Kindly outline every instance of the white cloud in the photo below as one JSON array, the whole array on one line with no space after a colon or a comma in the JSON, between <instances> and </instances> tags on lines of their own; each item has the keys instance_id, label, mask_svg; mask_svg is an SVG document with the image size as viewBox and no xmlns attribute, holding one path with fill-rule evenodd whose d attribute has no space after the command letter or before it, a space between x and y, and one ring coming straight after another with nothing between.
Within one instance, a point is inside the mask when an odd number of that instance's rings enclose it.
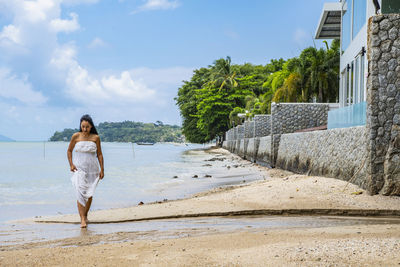
<instances>
[{"instance_id":1,"label":"white cloud","mask_svg":"<svg viewBox=\"0 0 400 267\"><path fill-rule=\"evenodd\" d=\"M56 67L61 70L68 70L71 66L75 66L77 64L76 61L76 49L72 43L63 46L57 47L54 51L52 57L50 61L50 64Z\"/></svg>"},{"instance_id":2,"label":"white cloud","mask_svg":"<svg viewBox=\"0 0 400 267\"><path fill-rule=\"evenodd\" d=\"M41 93L33 90L32 85L28 82L27 77L19 78L11 73L11 71L5 68L0 68L0 96L5 98L9 98L16 99L26 104L33 105L40 105L44 104L47 100Z\"/></svg>"},{"instance_id":3,"label":"white cloud","mask_svg":"<svg viewBox=\"0 0 400 267\"><path fill-rule=\"evenodd\" d=\"M77 30L81 27L80 26L78 22L78 15L75 13L70 13L71 20L66 20L57 18L50 21L50 27L53 31L58 32L72 32Z\"/></svg>"},{"instance_id":4,"label":"white cloud","mask_svg":"<svg viewBox=\"0 0 400 267\"><path fill-rule=\"evenodd\" d=\"M155 95L155 92L139 81L134 81L128 71L124 71L118 76L114 75L110 75L97 78L89 74L89 71L80 65L76 59L76 51L72 45L67 45L62 48L57 49L51 61L51 63L61 71L65 71L66 77L67 95L78 102L95 105L103 105L106 103L119 103L124 104L141 102L149 100Z\"/></svg>"},{"instance_id":5,"label":"white cloud","mask_svg":"<svg viewBox=\"0 0 400 267\"><path fill-rule=\"evenodd\" d=\"M94 4L98 2L100 0L63 0L62 3L68 5L72 5L89 4Z\"/></svg>"},{"instance_id":6,"label":"white cloud","mask_svg":"<svg viewBox=\"0 0 400 267\"><path fill-rule=\"evenodd\" d=\"M70 14L69 19L61 18L61 5L86 4L99 2L94 0L0 0L1 12L11 18L11 23L0 30L0 62L4 67L0 69L0 132L19 140L31 140L50 136L56 130L60 130L66 127L75 127L76 122L83 113L93 114L97 122L106 121L136 120L147 121L161 120L166 122L179 123L179 115L173 99L182 80L191 78L192 69L179 67L162 69L136 68L119 71L107 70L103 72L94 72L79 62L78 49L73 42L61 44L57 35L61 32L71 32L80 28L77 14ZM147 9L165 9L177 7L178 1L147 1ZM90 43L91 47L99 47L107 44L98 37ZM16 125L26 126L28 130L23 133L15 132ZM35 88L37 80L42 87ZM151 102L152 113L148 111ZM55 102L60 107L53 107ZM72 99L76 104L70 105Z\"/></svg>"},{"instance_id":7,"label":"white cloud","mask_svg":"<svg viewBox=\"0 0 400 267\"><path fill-rule=\"evenodd\" d=\"M150 87L155 88L163 88L169 86L174 86L177 88L181 85L183 80L189 80L193 73L194 68L180 67L174 67L159 69L152 69L143 67L141 68L136 68L129 71L133 79L142 81Z\"/></svg>"},{"instance_id":8,"label":"white cloud","mask_svg":"<svg viewBox=\"0 0 400 267\"><path fill-rule=\"evenodd\" d=\"M17 3L21 2L21 5L22 11L25 15L24 19L32 23L36 23L38 22L47 20L49 15L50 15L52 10L56 7L56 3L59 1L49 0L38 0L36 1L16 1Z\"/></svg>"},{"instance_id":9,"label":"white cloud","mask_svg":"<svg viewBox=\"0 0 400 267\"><path fill-rule=\"evenodd\" d=\"M0 44L3 43L8 44L12 43L16 44L20 44L21 42L21 38L20 29L17 27L13 25L6 25L8 26L4 26L2 31L0 33Z\"/></svg>"},{"instance_id":10,"label":"white cloud","mask_svg":"<svg viewBox=\"0 0 400 267\"><path fill-rule=\"evenodd\" d=\"M89 43L87 47L91 49L99 48L104 47L108 46L106 45L108 44L101 39L102 38L97 37L95 38Z\"/></svg>"},{"instance_id":11,"label":"white cloud","mask_svg":"<svg viewBox=\"0 0 400 267\"><path fill-rule=\"evenodd\" d=\"M159 10L163 10L174 9L180 6L180 2L177 0L170 0L172 1L166 0L146 0L144 4L138 7L133 13L137 13L142 11Z\"/></svg>"}]
</instances>

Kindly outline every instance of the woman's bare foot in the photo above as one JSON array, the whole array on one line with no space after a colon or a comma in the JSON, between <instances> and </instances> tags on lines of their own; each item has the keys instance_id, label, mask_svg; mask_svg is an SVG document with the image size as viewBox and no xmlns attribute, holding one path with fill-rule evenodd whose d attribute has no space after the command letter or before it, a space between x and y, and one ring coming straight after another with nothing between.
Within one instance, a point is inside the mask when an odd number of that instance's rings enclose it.
<instances>
[{"instance_id":1,"label":"woman's bare foot","mask_svg":"<svg viewBox=\"0 0 400 267\"><path fill-rule=\"evenodd\" d=\"M81 228L86 228L87 226L87 221L85 220L81 220Z\"/></svg>"}]
</instances>

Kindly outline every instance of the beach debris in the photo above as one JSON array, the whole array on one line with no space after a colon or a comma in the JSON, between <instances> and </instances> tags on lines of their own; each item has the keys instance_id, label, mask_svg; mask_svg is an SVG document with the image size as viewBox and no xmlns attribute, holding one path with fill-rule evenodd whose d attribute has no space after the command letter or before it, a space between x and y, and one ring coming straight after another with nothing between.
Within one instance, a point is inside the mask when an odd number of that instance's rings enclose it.
<instances>
[{"instance_id":1,"label":"beach debris","mask_svg":"<svg viewBox=\"0 0 400 267\"><path fill-rule=\"evenodd\" d=\"M205 164L201 166L207 167L212 166L211 164L210 164Z\"/></svg>"},{"instance_id":2,"label":"beach debris","mask_svg":"<svg viewBox=\"0 0 400 267\"><path fill-rule=\"evenodd\" d=\"M179 177L176 175L172 177L174 178L172 179L175 179Z\"/></svg>"},{"instance_id":3,"label":"beach debris","mask_svg":"<svg viewBox=\"0 0 400 267\"><path fill-rule=\"evenodd\" d=\"M138 204L139 205L143 205L144 204L141 200Z\"/></svg>"},{"instance_id":4,"label":"beach debris","mask_svg":"<svg viewBox=\"0 0 400 267\"><path fill-rule=\"evenodd\" d=\"M232 166L227 166L228 169L232 168L230 167Z\"/></svg>"},{"instance_id":5,"label":"beach debris","mask_svg":"<svg viewBox=\"0 0 400 267\"><path fill-rule=\"evenodd\" d=\"M356 191L351 193L353 195L359 195L363 194L363 191Z\"/></svg>"},{"instance_id":6,"label":"beach debris","mask_svg":"<svg viewBox=\"0 0 400 267\"><path fill-rule=\"evenodd\" d=\"M205 174L204 177L209 178L213 177L212 176L208 174Z\"/></svg>"},{"instance_id":7,"label":"beach debris","mask_svg":"<svg viewBox=\"0 0 400 267\"><path fill-rule=\"evenodd\" d=\"M198 178L198 175L195 175L191 178Z\"/></svg>"},{"instance_id":8,"label":"beach debris","mask_svg":"<svg viewBox=\"0 0 400 267\"><path fill-rule=\"evenodd\" d=\"M226 158L221 158L216 157L212 158L204 161L224 161L225 159Z\"/></svg>"},{"instance_id":9,"label":"beach debris","mask_svg":"<svg viewBox=\"0 0 400 267\"><path fill-rule=\"evenodd\" d=\"M233 165L234 168L238 168L240 166L238 165Z\"/></svg>"},{"instance_id":10,"label":"beach debris","mask_svg":"<svg viewBox=\"0 0 400 267\"><path fill-rule=\"evenodd\" d=\"M296 192L300 191L299 190L299 188L296 188Z\"/></svg>"}]
</instances>

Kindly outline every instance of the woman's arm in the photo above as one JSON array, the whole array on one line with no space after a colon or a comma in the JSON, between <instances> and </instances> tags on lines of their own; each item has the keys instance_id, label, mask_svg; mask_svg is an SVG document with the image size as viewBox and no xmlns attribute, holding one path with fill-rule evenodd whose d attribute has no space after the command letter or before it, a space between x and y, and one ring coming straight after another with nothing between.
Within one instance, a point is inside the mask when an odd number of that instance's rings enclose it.
<instances>
[{"instance_id":1,"label":"woman's arm","mask_svg":"<svg viewBox=\"0 0 400 267\"><path fill-rule=\"evenodd\" d=\"M67 150L67 155L70 167L70 170L73 172L77 170L77 169L74 165L72 159L72 154L74 147L75 146L78 135L78 133L74 133L71 138L71 140L69 146Z\"/></svg>"},{"instance_id":2,"label":"woman's arm","mask_svg":"<svg viewBox=\"0 0 400 267\"><path fill-rule=\"evenodd\" d=\"M100 167L100 171L99 176L100 179L103 179L104 175L104 161L102 152L101 148L101 144L100 137L98 136L96 137L97 155Z\"/></svg>"}]
</instances>

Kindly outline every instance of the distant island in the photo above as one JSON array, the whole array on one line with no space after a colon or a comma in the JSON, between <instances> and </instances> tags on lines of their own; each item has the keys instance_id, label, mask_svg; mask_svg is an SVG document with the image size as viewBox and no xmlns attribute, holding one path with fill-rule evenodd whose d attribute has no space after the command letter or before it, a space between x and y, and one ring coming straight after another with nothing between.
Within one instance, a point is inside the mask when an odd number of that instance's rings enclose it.
<instances>
[{"instance_id":1,"label":"distant island","mask_svg":"<svg viewBox=\"0 0 400 267\"><path fill-rule=\"evenodd\" d=\"M181 131L181 127L174 125L163 124L160 120L155 123L146 123L130 121L125 121L123 122L103 122L96 126L98 132L100 137L103 142L141 142L145 143L166 142L184 142L184 137ZM49 141L70 141L72 134L78 131L78 129L72 129L68 128L60 132L56 131Z\"/></svg>"},{"instance_id":2,"label":"distant island","mask_svg":"<svg viewBox=\"0 0 400 267\"><path fill-rule=\"evenodd\" d=\"M16 141L8 137L4 136L0 134L0 142L13 142Z\"/></svg>"}]
</instances>

